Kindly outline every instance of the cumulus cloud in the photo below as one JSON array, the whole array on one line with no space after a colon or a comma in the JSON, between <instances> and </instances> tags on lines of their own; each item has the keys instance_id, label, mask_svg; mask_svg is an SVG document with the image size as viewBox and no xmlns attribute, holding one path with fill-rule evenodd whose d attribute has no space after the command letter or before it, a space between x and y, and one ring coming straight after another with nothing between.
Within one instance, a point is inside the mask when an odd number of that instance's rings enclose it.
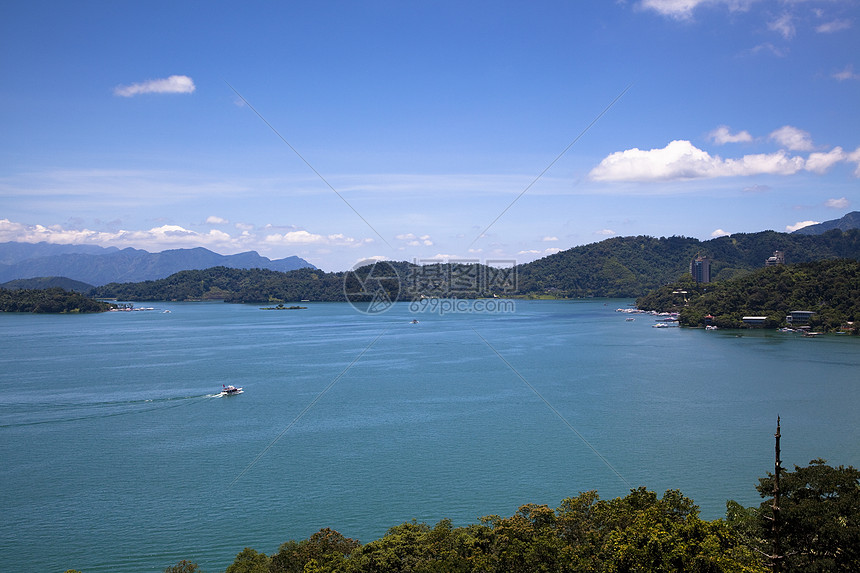
<instances>
[{"instance_id":1,"label":"cumulus cloud","mask_svg":"<svg viewBox=\"0 0 860 573\"><path fill-rule=\"evenodd\" d=\"M843 20L837 19L832 21L824 23L820 25L815 28L816 32L823 33L831 33L851 28L852 24L850 20Z\"/></svg>"},{"instance_id":2,"label":"cumulus cloud","mask_svg":"<svg viewBox=\"0 0 860 573\"><path fill-rule=\"evenodd\" d=\"M712 232L710 236L714 238L731 235L732 234L720 228L718 228Z\"/></svg>"},{"instance_id":3,"label":"cumulus cloud","mask_svg":"<svg viewBox=\"0 0 860 573\"><path fill-rule=\"evenodd\" d=\"M166 249L204 247L224 253L280 247L298 248L311 246L323 248L334 246L345 247L365 246L372 243L373 239L358 239L339 234L320 235L303 230L293 230L282 233L272 233L262 236L246 230L235 236L216 229L200 232L177 225L164 225L145 230L119 230L114 232L83 229L69 229L59 226L27 225L0 218L0 242L23 242L32 243L45 242L55 244L87 244L107 246L142 248L154 253Z\"/></svg>"},{"instance_id":4,"label":"cumulus cloud","mask_svg":"<svg viewBox=\"0 0 860 573\"><path fill-rule=\"evenodd\" d=\"M372 239L367 239L361 240L346 236L342 234L334 234L324 235L312 233L305 230L293 230L283 233L274 233L266 235L263 240L268 246L300 245L350 246L354 247L363 245L372 242Z\"/></svg>"},{"instance_id":5,"label":"cumulus cloud","mask_svg":"<svg viewBox=\"0 0 860 573\"><path fill-rule=\"evenodd\" d=\"M196 88L193 81L190 77L183 75L173 75L166 78L150 80L144 82L121 86L117 86L114 90L115 95L123 97L131 97L142 94L153 93L165 94L166 93L185 93L189 94L194 92Z\"/></svg>"},{"instance_id":6,"label":"cumulus cloud","mask_svg":"<svg viewBox=\"0 0 860 573\"><path fill-rule=\"evenodd\" d=\"M819 221L806 220L808 221L802 221L798 222L793 225L786 225L786 232L793 232L799 229L812 225L819 224Z\"/></svg>"},{"instance_id":7,"label":"cumulus cloud","mask_svg":"<svg viewBox=\"0 0 860 573\"><path fill-rule=\"evenodd\" d=\"M661 181L766 174L779 174L786 175L795 173L804 167L804 158L788 156L784 151L768 154L746 155L739 159L723 159L699 149L686 140L671 141L665 148L646 150L635 148L611 154L602 160L589 174L590 179L598 181Z\"/></svg>"},{"instance_id":8,"label":"cumulus cloud","mask_svg":"<svg viewBox=\"0 0 860 573\"><path fill-rule=\"evenodd\" d=\"M825 206L829 208L840 209L845 209L850 206L850 202L845 196L840 198L833 198L829 199L825 202Z\"/></svg>"},{"instance_id":9,"label":"cumulus cloud","mask_svg":"<svg viewBox=\"0 0 860 573\"><path fill-rule=\"evenodd\" d=\"M776 130L769 135L770 139L775 141L788 149L794 151L811 151L814 147L809 133L795 127L786 125Z\"/></svg>"},{"instance_id":10,"label":"cumulus cloud","mask_svg":"<svg viewBox=\"0 0 860 573\"><path fill-rule=\"evenodd\" d=\"M206 223L213 224L226 224L230 222L226 219L216 216L215 215L207 217L206 222Z\"/></svg>"},{"instance_id":11,"label":"cumulus cloud","mask_svg":"<svg viewBox=\"0 0 860 573\"><path fill-rule=\"evenodd\" d=\"M60 226L26 225L3 219L0 223L0 241L4 242L9 241L35 243L40 241L55 244L86 244L124 246L130 246L149 249L194 247L199 246L233 248L241 247L241 239L234 238L220 230L211 230L205 233L201 233L176 225L164 225L146 230L119 230L115 232L97 231L86 229L67 229Z\"/></svg>"},{"instance_id":12,"label":"cumulus cloud","mask_svg":"<svg viewBox=\"0 0 860 573\"><path fill-rule=\"evenodd\" d=\"M716 144L721 145L728 143L749 142L753 140L752 136L746 131L741 131L732 135L728 126L722 125L709 133L708 137L716 143Z\"/></svg>"},{"instance_id":13,"label":"cumulus cloud","mask_svg":"<svg viewBox=\"0 0 860 573\"><path fill-rule=\"evenodd\" d=\"M825 153L819 152L810 154L806 162L805 169L819 174L823 174L836 163L846 160L848 156L841 147L836 147L830 151Z\"/></svg>"}]
</instances>

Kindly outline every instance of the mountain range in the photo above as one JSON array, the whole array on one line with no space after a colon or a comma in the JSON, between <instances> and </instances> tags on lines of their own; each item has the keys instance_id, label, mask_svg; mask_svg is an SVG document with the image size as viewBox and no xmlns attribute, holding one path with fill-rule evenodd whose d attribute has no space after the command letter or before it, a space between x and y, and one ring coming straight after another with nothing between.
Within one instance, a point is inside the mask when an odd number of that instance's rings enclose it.
<instances>
[{"instance_id":1,"label":"mountain range","mask_svg":"<svg viewBox=\"0 0 860 573\"><path fill-rule=\"evenodd\" d=\"M815 235L821 234L834 229L846 230L860 228L860 211L855 211L847 214L841 218L807 226L794 231L794 234Z\"/></svg>"},{"instance_id":2,"label":"mountain range","mask_svg":"<svg viewBox=\"0 0 860 573\"><path fill-rule=\"evenodd\" d=\"M167 250L157 253L131 248L100 247L91 245L57 245L46 243L24 243L8 242L0 244L0 283L21 279L41 277L64 277L97 286L113 282L136 282L164 278L182 270L204 269L217 266L248 269L259 268L283 272L304 268L316 269L315 266L296 256L273 260L252 251L230 255L222 255L201 247L196 248Z\"/></svg>"}]
</instances>

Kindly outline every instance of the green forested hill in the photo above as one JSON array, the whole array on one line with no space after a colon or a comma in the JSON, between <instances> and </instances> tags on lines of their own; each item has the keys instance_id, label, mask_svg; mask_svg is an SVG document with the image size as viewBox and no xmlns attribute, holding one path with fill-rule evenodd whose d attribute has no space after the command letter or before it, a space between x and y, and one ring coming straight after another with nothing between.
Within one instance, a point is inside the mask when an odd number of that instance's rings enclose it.
<instances>
[{"instance_id":1,"label":"green forested hill","mask_svg":"<svg viewBox=\"0 0 860 573\"><path fill-rule=\"evenodd\" d=\"M300 269L286 273L262 269L238 269L223 267L214 267L209 269L181 271L163 279L133 283L112 283L95 288L90 294L98 298L112 298L135 301L172 300L224 300L228 302L256 302L312 300L343 300L343 275L339 273L327 273L314 269Z\"/></svg>"},{"instance_id":2,"label":"green forested hill","mask_svg":"<svg viewBox=\"0 0 860 573\"><path fill-rule=\"evenodd\" d=\"M70 292L58 287L46 289L25 289L9 290L0 288L0 312L55 313L75 313L102 312L110 310L112 306L108 303L97 301L87 297L77 292Z\"/></svg>"},{"instance_id":3,"label":"green forested hill","mask_svg":"<svg viewBox=\"0 0 860 573\"><path fill-rule=\"evenodd\" d=\"M508 271L480 265L461 265L453 264L418 266L405 262L386 262L371 267L365 267L356 274L350 272L328 273L315 269L302 269L286 272L280 272L261 269L237 269L222 267L178 272L164 279L134 283L112 283L93 289L90 294L98 298L111 298L133 301L176 300L223 300L227 302L267 303L309 300L316 301L347 301L345 290L349 292L351 301L371 300L372 296L356 296L363 288L354 278L359 275L371 292L378 283L384 288L391 300L409 300L421 296L469 298L513 293L513 281L507 282ZM375 274L369 280L366 275L369 271Z\"/></svg>"},{"instance_id":4,"label":"green forested hill","mask_svg":"<svg viewBox=\"0 0 860 573\"><path fill-rule=\"evenodd\" d=\"M644 236L612 238L598 243L576 247L512 269L498 269L482 265L434 265L419 267L406 262L386 262L400 279L383 283L391 299L407 300L420 296L470 298L495 295L504 296L516 295L537 296L548 294L561 297L636 297L676 280L689 270L689 262L699 254L711 258L713 280L722 280L742 275L762 267L775 250L785 251L787 263L839 258L860 259L860 230L842 231L836 230L817 236L793 235L768 231L751 234L741 234L705 241L683 237L656 238ZM259 269L245 270L214 266L204 270L179 272L164 279L134 283L112 283L92 290L94 297L130 300L185 300L222 299L229 302L281 302L307 300L324 301L345 301L344 282L350 273L328 273L315 269L300 269L284 273Z\"/></svg>"},{"instance_id":5,"label":"green forested hill","mask_svg":"<svg viewBox=\"0 0 860 573\"><path fill-rule=\"evenodd\" d=\"M745 316L768 316L767 327L776 327L784 324L787 312L797 310L815 311L811 324L815 330L836 330L847 323L860 320L860 261L848 259L838 259L767 267L734 279L716 283L696 284L689 278L660 288L636 301L641 310L680 311L680 323L690 326L702 326L705 322L705 316L709 314L715 317L713 323L720 327L736 328L742 325L741 318Z\"/></svg>"},{"instance_id":6,"label":"green forested hill","mask_svg":"<svg viewBox=\"0 0 860 573\"><path fill-rule=\"evenodd\" d=\"M816 236L787 234L770 231L747 234L737 234L705 241L684 237L617 237L567 250L518 267L519 289L522 294L548 293L572 297L598 296L611 297L636 297L676 280L689 270L690 261L699 254L711 258L711 280L725 280L763 267L765 261L776 250L785 251L787 263L805 262L824 259L843 258L860 259L860 230L855 229L848 231L835 230Z\"/></svg>"}]
</instances>

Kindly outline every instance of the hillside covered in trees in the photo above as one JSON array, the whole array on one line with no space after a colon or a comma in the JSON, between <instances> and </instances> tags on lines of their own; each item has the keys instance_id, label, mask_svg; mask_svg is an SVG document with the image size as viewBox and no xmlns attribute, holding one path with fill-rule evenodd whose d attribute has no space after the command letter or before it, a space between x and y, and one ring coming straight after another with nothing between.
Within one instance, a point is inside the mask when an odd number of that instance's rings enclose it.
<instances>
[{"instance_id":1,"label":"hillside covered in trees","mask_svg":"<svg viewBox=\"0 0 860 573\"><path fill-rule=\"evenodd\" d=\"M518 267L519 292L525 294L547 293L567 297L637 297L668 283L673 282L689 271L690 261L700 254L711 259L711 279L717 281L726 280L763 267L765 260L777 250L786 252L786 262L793 263L838 258L860 259L860 230L841 231L837 229L820 235L797 235L768 231L727 236L705 241L684 237L615 237L596 243L573 248Z\"/></svg>"},{"instance_id":2,"label":"hillside covered in trees","mask_svg":"<svg viewBox=\"0 0 860 573\"><path fill-rule=\"evenodd\" d=\"M741 234L705 241L683 237L656 238L643 236L614 238L570 249L527 264L501 268L479 264L440 264L419 266L406 262L384 261L362 271L328 273L315 269L301 269L285 272L257 269L247 270L219 267L196 271L182 271L163 279L136 283L111 283L90 291L95 297L139 301L166 300L222 300L234 302L346 301L345 291L356 293L364 286L355 282L356 277L383 289L391 300L408 300L422 296L468 298L500 296L552 296L562 298L601 297L636 297L678 279L689 270L689 262L699 254L711 258L712 279L719 281L743 275L762 267L775 250L785 251L788 263L840 258L860 259L860 229L846 231L835 230L819 235L794 235L769 231L752 234Z\"/></svg>"},{"instance_id":3,"label":"hillside covered in trees","mask_svg":"<svg viewBox=\"0 0 860 573\"><path fill-rule=\"evenodd\" d=\"M53 313L79 313L102 312L110 310L114 305L89 298L77 292L70 292L58 287L46 289L22 289L10 290L0 288L0 312Z\"/></svg>"},{"instance_id":4,"label":"hillside covered in trees","mask_svg":"<svg viewBox=\"0 0 860 573\"><path fill-rule=\"evenodd\" d=\"M765 326L772 328L784 325L787 313L798 310L815 312L809 325L815 330L838 330L848 323L860 320L860 261L849 259L837 259L790 265L771 266L731 280L707 284L694 283L688 274L685 279L660 288L636 301L641 310L680 312L679 323L689 326L703 326L707 315L713 315L712 324L722 328L737 328L743 326L742 316L767 316Z\"/></svg>"}]
</instances>

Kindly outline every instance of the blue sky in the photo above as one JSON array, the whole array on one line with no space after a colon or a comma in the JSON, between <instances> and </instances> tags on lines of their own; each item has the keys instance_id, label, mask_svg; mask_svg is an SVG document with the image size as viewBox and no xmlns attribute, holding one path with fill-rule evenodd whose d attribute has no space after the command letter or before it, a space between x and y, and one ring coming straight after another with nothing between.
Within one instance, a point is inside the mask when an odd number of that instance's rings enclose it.
<instances>
[{"instance_id":1,"label":"blue sky","mask_svg":"<svg viewBox=\"0 0 860 573\"><path fill-rule=\"evenodd\" d=\"M366 257L424 261L433 259L529 261L574 246L627 235L711 237L729 233L792 229L807 222L835 219L860 207L860 4L857 0L634 0L614 2L40 2L4 3L0 22L0 241L86 243L151 250L201 246L225 254L254 250L274 259L295 254L326 270L345 270Z\"/></svg>"}]
</instances>

